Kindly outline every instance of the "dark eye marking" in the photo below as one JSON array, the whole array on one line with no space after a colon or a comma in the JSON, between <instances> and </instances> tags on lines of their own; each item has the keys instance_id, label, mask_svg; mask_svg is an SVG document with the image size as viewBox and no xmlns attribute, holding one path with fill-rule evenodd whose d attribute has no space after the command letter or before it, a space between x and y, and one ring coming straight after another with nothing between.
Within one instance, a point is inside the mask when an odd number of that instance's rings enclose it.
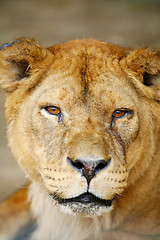
<instances>
[{"instance_id":1,"label":"dark eye marking","mask_svg":"<svg viewBox=\"0 0 160 240\"><path fill-rule=\"evenodd\" d=\"M116 127L116 121L117 121L123 118L126 120L128 120L132 118L134 114L133 110L125 108L120 108L122 109L117 109L112 113L111 124L111 128L112 132L116 139L118 141L122 148L124 153L125 160L126 162L126 155L125 144L118 131L118 127Z\"/></svg>"},{"instance_id":2,"label":"dark eye marking","mask_svg":"<svg viewBox=\"0 0 160 240\"><path fill-rule=\"evenodd\" d=\"M126 120L128 120L132 118L134 114L133 110L124 108L120 109L116 109L112 114L111 123L111 129L113 130L115 126L116 120L124 118L126 118Z\"/></svg>"},{"instance_id":3,"label":"dark eye marking","mask_svg":"<svg viewBox=\"0 0 160 240\"><path fill-rule=\"evenodd\" d=\"M63 113L62 113L60 108L56 106L48 105L46 106L42 106L41 109L44 109L47 113L47 114L55 116L59 117L58 118L58 123L63 123Z\"/></svg>"}]
</instances>

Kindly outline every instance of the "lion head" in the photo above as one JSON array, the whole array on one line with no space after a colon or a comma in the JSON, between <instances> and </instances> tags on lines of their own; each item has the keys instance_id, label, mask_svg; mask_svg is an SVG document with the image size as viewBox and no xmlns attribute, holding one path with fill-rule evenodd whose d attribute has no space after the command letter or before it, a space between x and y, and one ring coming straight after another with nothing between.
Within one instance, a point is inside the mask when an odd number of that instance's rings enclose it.
<instances>
[{"instance_id":1,"label":"lion head","mask_svg":"<svg viewBox=\"0 0 160 240\"><path fill-rule=\"evenodd\" d=\"M33 181L38 183L50 196L52 201L58 203L62 211L87 216L100 215L113 209L119 198L123 198L129 187L134 185L145 173L153 163L152 160L159 148L159 125L157 125L160 110L158 102L160 98L159 72L160 68L160 54L157 49L142 48L135 50L124 48L90 39L84 40L77 40L51 47L47 49L41 47L32 39L19 39L12 43L2 46L0 53L0 84L7 91L6 116L8 123L8 132L9 142L13 153L21 165Z\"/></svg>"}]
</instances>

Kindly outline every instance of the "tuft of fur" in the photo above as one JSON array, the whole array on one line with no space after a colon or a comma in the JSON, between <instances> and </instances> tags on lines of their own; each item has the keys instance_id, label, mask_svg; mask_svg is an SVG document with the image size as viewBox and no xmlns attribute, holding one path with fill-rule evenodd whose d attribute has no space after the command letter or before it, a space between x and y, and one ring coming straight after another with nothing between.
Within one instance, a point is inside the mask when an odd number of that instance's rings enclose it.
<instances>
[{"instance_id":1,"label":"tuft of fur","mask_svg":"<svg viewBox=\"0 0 160 240\"><path fill-rule=\"evenodd\" d=\"M99 239L98 237L102 227L103 223L103 217L96 217L92 218L77 216L73 216L70 214L65 213L60 211L60 208L56 202L54 203L43 188L43 191L37 182L33 182L29 194L29 199L32 203L31 204L31 208L34 214L34 216L37 220L37 229L35 233L31 237L32 240L36 240L38 239L43 240L45 236L49 240L53 239L56 240L60 239L63 240L82 240L90 238L91 236L95 239ZM54 237L53 235L54 232Z\"/></svg>"}]
</instances>

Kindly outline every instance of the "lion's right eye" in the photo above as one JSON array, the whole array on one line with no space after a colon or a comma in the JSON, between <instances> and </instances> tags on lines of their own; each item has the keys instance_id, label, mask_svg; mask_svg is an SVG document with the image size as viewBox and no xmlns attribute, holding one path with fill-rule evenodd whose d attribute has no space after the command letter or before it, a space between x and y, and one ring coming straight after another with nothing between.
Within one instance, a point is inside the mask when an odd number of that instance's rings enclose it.
<instances>
[{"instance_id":1,"label":"lion's right eye","mask_svg":"<svg viewBox=\"0 0 160 240\"><path fill-rule=\"evenodd\" d=\"M48 106L44 108L49 114L56 115L60 115L61 111L59 107L53 106Z\"/></svg>"},{"instance_id":2,"label":"lion's right eye","mask_svg":"<svg viewBox=\"0 0 160 240\"><path fill-rule=\"evenodd\" d=\"M112 114L112 116L116 118L120 118L124 116L126 113L126 111L122 109L117 109L119 110L115 110Z\"/></svg>"}]
</instances>

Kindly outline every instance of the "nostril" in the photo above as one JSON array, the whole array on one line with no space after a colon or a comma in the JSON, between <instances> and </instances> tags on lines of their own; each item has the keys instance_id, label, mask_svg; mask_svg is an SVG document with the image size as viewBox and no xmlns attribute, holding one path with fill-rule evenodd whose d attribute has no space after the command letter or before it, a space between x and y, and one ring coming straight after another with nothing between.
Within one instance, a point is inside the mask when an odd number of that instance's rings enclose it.
<instances>
[{"instance_id":1,"label":"nostril","mask_svg":"<svg viewBox=\"0 0 160 240\"><path fill-rule=\"evenodd\" d=\"M81 160L75 160L75 162L72 162L72 165L79 170L83 169L84 168L84 164L81 162L79 161Z\"/></svg>"},{"instance_id":2,"label":"nostril","mask_svg":"<svg viewBox=\"0 0 160 240\"><path fill-rule=\"evenodd\" d=\"M83 171L81 170L84 169L84 164L79 160L72 161L68 156L67 159L67 160L70 165L74 168L79 171Z\"/></svg>"},{"instance_id":3,"label":"nostril","mask_svg":"<svg viewBox=\"0 0 160 240\"><path fill-rule=\"evenodd\" d=\"M111 157L108 161L104 160L100 160L100 162L98 164L95 169L95 174L96 174L100 171L108 167L111 161Z\"/></svg>"}]
</instances>

